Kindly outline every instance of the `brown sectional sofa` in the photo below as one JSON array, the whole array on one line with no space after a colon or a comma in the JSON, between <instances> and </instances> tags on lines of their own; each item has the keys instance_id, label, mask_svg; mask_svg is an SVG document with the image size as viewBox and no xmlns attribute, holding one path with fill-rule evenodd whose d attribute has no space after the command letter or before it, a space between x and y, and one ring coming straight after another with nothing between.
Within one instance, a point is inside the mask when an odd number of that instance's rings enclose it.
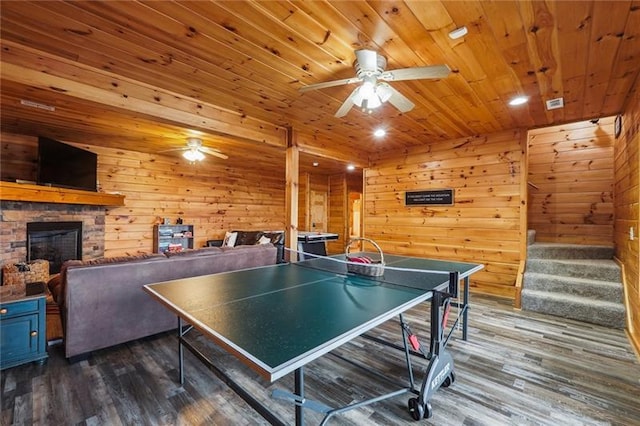
<instances>
[{"instance_id":1,"label":"brown sectional sofa","mask_svg":"<svg viewBox=\"0 0 640 426\"><path fill-rule=\"evenodd\" d=\"M73 360L81 358L93 351L177 328L177 318L141 289L145 284L269 265L276 263L276 249L272 244L221 248L213 247L187 251L179 253L144 255L86 261L66 261L60 275L49 282L49 288L60 309L64 330L65 356Z\"/></svg>"}]
</instances>

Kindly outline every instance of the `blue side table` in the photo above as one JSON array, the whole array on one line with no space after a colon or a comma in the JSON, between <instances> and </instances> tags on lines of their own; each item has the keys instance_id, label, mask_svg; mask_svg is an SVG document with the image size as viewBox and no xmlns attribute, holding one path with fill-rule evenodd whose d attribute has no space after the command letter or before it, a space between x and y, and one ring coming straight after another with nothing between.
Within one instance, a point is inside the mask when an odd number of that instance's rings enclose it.
<instances>
[{"instance_id":1,"label":"blue side table","mask_svg":"<svg viewBox=\"0 0 640 426\"><path fill-rule=\"evenodd\" d=\"M43 364L47 357L46 334L46 298L45 293L32 296L4 297L0 302L0 370L35 361Z\"/></svg>"}]
</instances>

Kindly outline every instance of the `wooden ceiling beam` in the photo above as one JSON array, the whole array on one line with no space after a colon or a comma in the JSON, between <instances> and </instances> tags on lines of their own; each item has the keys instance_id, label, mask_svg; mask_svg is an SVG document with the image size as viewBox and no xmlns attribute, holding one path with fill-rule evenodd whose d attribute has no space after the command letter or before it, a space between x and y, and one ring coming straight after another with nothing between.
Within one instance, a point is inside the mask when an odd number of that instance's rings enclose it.
<instances>
[{"instance_id":1,"label":"wooden ceiling beam","mask_svg":"<svg viewBox=\"0 0 640 426\"><path fill-rule=\"evenodd\" d=\"M63 92L65 95L162 119L200 130L280 147L286 147L286 129L233 112L181 95L103 71L79 65L68 60L43 53L18 44L3 40L2 73L3 79L39 88L48 91Z\"/></svg>"}]
</instances>

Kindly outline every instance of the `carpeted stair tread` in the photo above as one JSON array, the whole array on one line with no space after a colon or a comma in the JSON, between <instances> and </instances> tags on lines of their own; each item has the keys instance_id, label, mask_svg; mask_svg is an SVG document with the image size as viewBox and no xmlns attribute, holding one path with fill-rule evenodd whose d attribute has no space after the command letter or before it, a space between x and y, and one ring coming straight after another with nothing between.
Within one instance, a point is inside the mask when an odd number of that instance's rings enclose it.
<instances>
[{"instance_id":1,"label":"carpeted stair tread","mask_svg":"<svg viewBox=\"0 0 640 426\"><path fill-rule=\"evenodd\" d=\"M576 244L550 243L542 243L538 242L528 246L528 258L533 259L612 259L614 254L614 248L610 246L580 245Z\"/></svg>"},{"instance_id":2,"label":"carpeted stair tread","mask_svg":"<svg viewBox=\"0 0 640 426\"><path fill-rule=\"evenodd\" d=\"M531 290L525 288L522 292L522 309L559 316L576 320L617 328L625 328L625 306L619 303L608 302L572 295L552 293L543 291Z\"/></svg>"},{"instance_id":3,"label":"carpeted stair tread","mask_svg":"<svg viewBox=\"0 0 640 426\"><path fill-rule=\"evenodd\" d=\"M527 259L526 271L530 272L579 278L586 278L614 282L621 282L621 275L620 268L615 261L608 259Z\"/></svg>"},{"instance_id":4,"label":"carpeted stair tread","mask_svg":"<svg viewBox=\"0 0 640 426\"><path fill-rule=\"evenodd\" d=\"M523 285L526 289L530 290L569 294L578 296L594 298L598 300L621 303L623 299L623 291L622 284L619 282L596 280L588 278L578 278L544 274L532 272L525 272Z\"/></svg>"}]
</instances>

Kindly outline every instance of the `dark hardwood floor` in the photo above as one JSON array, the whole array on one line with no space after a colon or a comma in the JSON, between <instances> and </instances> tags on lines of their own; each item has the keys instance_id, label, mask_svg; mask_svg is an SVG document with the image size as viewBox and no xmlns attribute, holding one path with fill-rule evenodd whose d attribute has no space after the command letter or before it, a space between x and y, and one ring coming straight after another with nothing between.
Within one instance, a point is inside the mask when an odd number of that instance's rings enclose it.
<instances>
[{"instance_id":1,"label":"dark hardwood floor","mask_svg":"<svg viewBox=\"0 0 640 426\"><path fill-rule=\"evenodd\" d=\"M406 409L408 396L397 397L335 417L329 424L352 425L401 425L405 424L468 425L640 425L640 364L623 331L585 324L553 317L513 310L507 301L484 296L472 296L469 341L453 338L449 345L456 364L457 380L450 388L439 390L431 403L435 412L431 419L414 422ZM164 334L93 353L89 359L70 365L65 360L60 346L49 347L50 357L44 366L30 364L6 370L1 373L2 405L1 425L250 425L267 423L186 350L186 381L183 388L177 384L177 338L172 334ZM333 406L342 405L394 388L389 382L349 364L335 356L326 356L309 365L306 370L307 396ZM271 399L272 389L293 389L293 378L288 376L271 385L202 339L196 342L229 371L232 376L268 405L288 423L292 423L294 410L291 404ZM334 351L400 380L405 377L402 353L361 338ZM416 334L427 337L423 311L413 309L406 316ZM396 322L390 322L375 331L397 341L400 333ZM307 410L306 419L309 424L317 424L321 417ZM426 361L416 359L418 374L425 369Z\"/></svg>"}]
</instances>

